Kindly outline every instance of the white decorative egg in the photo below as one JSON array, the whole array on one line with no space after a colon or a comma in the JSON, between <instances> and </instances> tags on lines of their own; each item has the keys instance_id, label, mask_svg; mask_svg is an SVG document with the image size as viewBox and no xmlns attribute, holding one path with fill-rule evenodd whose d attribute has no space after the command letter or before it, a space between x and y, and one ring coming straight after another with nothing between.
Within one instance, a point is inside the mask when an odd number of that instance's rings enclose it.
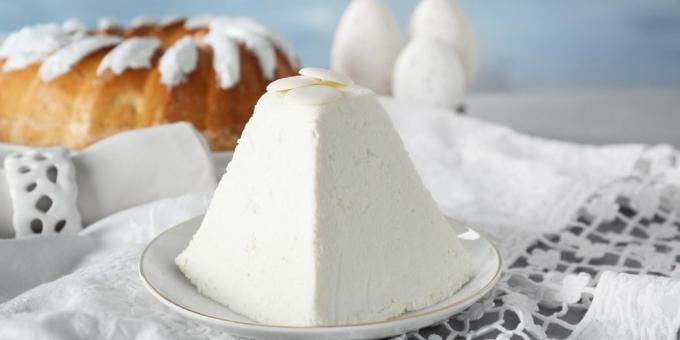
<instances>
[{"instance_id":1,"label":"white decorative egg","mask_svg":"<svg viewBox=\"0 0 680 340\"><path fill-rule=\"evenodd\" d=\"M381 0L353 0L343 15L336 30L331 55L331 68L335 71L345 74L352 78L356 83L369 88L380 94L389 94L393 67L402 45L402 37L396 20Z\"/></svg>"},{"instance_id":2,"label":"white decorative egg","mask_svg":"<svg viewBox=\"0 0 680 340\"><path fill-rule=\"evenodd\" d=\"M421 0L411 17L410 22L410 35L412 39L417 38L424 38L435 39L453 46L460 56L465 70L466 78L465 82L467 87L471 86L475 78L478 66L478 59L477 44L471 27L467 19L457 3L453 0Z\"/></svg>"},{"instance_id":3,"label":"white decorative egg","mask_svg":"<svg viewBox=\"0 0 680 340\"><path fill-rule=\"evenodd\" d=\"M416 100L436 106L444 107L453 109L460 104L461 97L465 86L464 81L464 68L458 53L447 44L435 39L417 38L411 40L403 49L396 63L393 78L393 92L395 97Z\"/></svg>"}]
</instances>

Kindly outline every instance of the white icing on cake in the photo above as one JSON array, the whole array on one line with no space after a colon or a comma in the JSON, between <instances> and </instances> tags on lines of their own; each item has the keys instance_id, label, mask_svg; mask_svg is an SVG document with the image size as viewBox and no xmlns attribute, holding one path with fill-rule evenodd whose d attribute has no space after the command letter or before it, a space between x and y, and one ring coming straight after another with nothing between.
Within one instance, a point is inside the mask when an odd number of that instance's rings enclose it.
<instances>
[{"instance_id":1,"label":"white icing on cake","mask_svg":"<svg viewBox=\"0 0 680 340\"><path fill-rule=\"evenodd\" d=\"M103 75L107 70L111 70L114 74L119 75L129 68L135 69L151 67L151 59L155 52L161 45L160 40L154 37L133 37L122 42L107 54L101 62L97 71L98 76Z\"/></svg>"},{"instance_id":2,"label":"white icing on cake","mask_svg":"<svg viewBox=\"0 0 680 340\"><path fill-rule=\"evenodd\" d=\"M190 17L185 21L184 25L185 29L191 30L196 29L203 28L207 28L211 25L209 24L220 17L208 14L203 15L198 15Z\"/></svg>"},{"instance_id":3,"label":"white icing on cake","mask_svg":"<svg viewBox=\"0 0 680 340\"><path fill-rule=\"evenodd\" d=\"M49 81L67 72L83 57L100 48L116 44L123 39L110 36L104 37L90 37L85 25L77 20L69 20L61 25L49 24L27 27L8 36L4 42L0 41L0 58L6 59L2 69L6 71L20 69L32 64L50 60L40 67L40 76L45 81ZM288 43L280 36L265 26L251 19L225 16L202 15L189 18L184 23L185 29L209 28L208 34L204 38L205 43L213 48L215 55L213 66L217 75L220 87L226 89L233 87L240 81L240 68L241 64L239 47L240 43L255 56L265 79L274 79L277 64L276 47L288 58L291 66L296 67L297 57ZM97 71L99 76L109 69L116 74L121 74L128 68L150 67L150 60L158 46L155 39L140 40L136 38L127 41L110 52L101 63ZM164 52L160 63L162 82L170 88L183 82L187 75L195 69L198 58L197 43L188 35ZM179 22L185 18L174 16L159 20L144 16L132 19L132 27L152 25L170 25ZM98 31L104 31L120 27L112 18L101 18L97 24Z\"/></svg>"},{"instance_id":4,"label":"white icing on cake","mask_svg":"<svg viewBox=\"0 0 680 340\"><path fill-rule=\"evenodd\" d=\"M0 58L7 58L2 71L8 71L17 70L46 59L50 53L58 49L71 41L72 37L58 25L54 24L41 24L39 25L25 27L8 35L5 39L0 47Z\"/></svg>"},{"instance_id":5,"label":"white icing on cake","mask_svg":"<svg viewBox=\"0 0 680 340\"><path fill-rule=\"evenodd\" d=\"M80 60L94 52L103 48L117 44L122 41L122 38L115 36L90 36L71 43L50 56L44 61L39 70L39 74L43 81L48 82L56 78L69 72L73 66L77 64Z\"/></svg>"},{"instance_id":6,"label":"white icing on cake","mask_svg":"<svg viewBox=\"0 0 680 340\"><path fill-rule=\"evenodd\" d=\"M34 52L49 52L57 49L70 41L69 35L59 25L53 24L40 24L38 25L25 27L8 35L0 49L0 57L6 57L18 54Z\"/></svg>"},{"instance_id":7,"label":"white icing on cake","mask_svg":"<svg viewBox=\"0 0 680 340\"><path fill-rule=\"evenodd\" d=\"M158 21L158 24L162 26L168 26L179 22L185 19L184 17L175 15L171 15L173 16L168 16L164 17Z\"/></svg>"},{"instance_id":8,"label":"white icing on cake","mask_svg":"<svg viewBox=\"0 0 680 340\"><path fill-rule=\"evenodd\" d=\"M248 28L240 25L237 20L221 18L210 23L210 31L225 35L238 41L244 44L246 48L254 54L258 60L262 73L266 79L273 79L276 66L276 57L274 48L267 38Z\"/></svg>"},{"instance_id":9,"label":"white icing on cake","mask_svg":"<svg viewBox=\"0 0 680 340\"><path fill-rule=\"evenodd\" d=\"M296 88L285 94L281 91L267 93L260 98L251 119L248 123L199 229L187 247L176 259L176 264L202 294L262 323L289 326L326 326L377 322L436 303L452 295L470 278L471 269L467 254L420 178L387 114L372 91L358 86L313 85ZM317 87L325 87L342 93L340 99L321 105L314 105L288 100L290 92Z\"/></svg>"},{"instance_id":10,"label":"white icing on cake","mask_svg":"<svg viewBox=\"0 0 680 340\"><path fill-rule=\"evenodd\" d=\"M74 18L71 18L66 21L61 25L62 29L68 33L72 33L84 31L88 30L86 24L79 20Z\"/></svg>"},{"instance_id":11,"label":"white icing on cake","mask_svg":"<svg viewBox=\"0 0 680 340\"><path fill-rule=\"evenodd\" d=\"M20 70L25 68L30 65L34 64L39 63L46 59L49 56L46 54L37 53L35 54L24 54L15 56L8 58L3 66L2 70L7 72L11 71Z\"/></svg>"},{"instance_id":12,"label":"white icing on cake","mask_svg":"<svg viewBox=\"0 0 680 340\"><path fill-rule=\"evenodd\" d=\"M213 52L213 67L217 76L220 88L225 89L229 89L238 83L240 79L240 58L238 46L233 39L218 31L211 30L209 34L204 37L204 42L212 48Z\"/></svg>"},{"instance_id":13,"label":"white icing on cake","mask_svg":"<svg viewBox=\"0 0 680 340\"><path fill-rule=\"evenodd\" d=\"M157 23L157 19L154 18L149 16L140 16L133 18L131 21L131 26L132 28L136 28L144 26L149 26L153 25Z\"/></svg>"},{"instance_id":14,"label":"white icing on cake","mask_svg":"<svg viewBox=\"0 0 680 340\"><path fill-rule=\"evenodd\" d=\"M232 25L238 26L257 34L268 39L276 48L280 49L289 62L293 67L297 67L297 56L292 47L282 36L268 27L250 18L244 17L238 17L231 20Z\"/></svg>"},{"instance_id":15,"label":"white icing on cake","mask_svg":"<svg viewBox=\"0 0 680 340\"><path fill-rule=\"evenodd\" d=\"M84 31L76 31L71 33L71 40L73 41L77 41L82 39L90 35L86 30L82 30Z\"/></svg>"},{"instance_id":16,"label":"white icing on cake","mask_svg":"<svg viewBox=\"0 0 680 340\"><path fill-rule=\"evenodd\" d=\"M218 16L210 15L201 15L191 17L186 21L184 25L186 29L194 29L210 27L211 23L215 21L229 22L232 25L239 26L254 33L258 34L266 38L277 48L284 54L290 64L295 68L299 67L296 53L288 41L284 39L281 35L262 24L252 19L244 17Z\"/></svg>"},{"instance_id":17,"label":"white icing on cake","mask_svg":"<svg viewBox=\"0 0 680 340\"><path fill-rule=\"evenodd\" d=\"M186 80L187 74L191 73L196 68L198 61L198 49L195 40L190 36L185 36L170 47L166 51L160 59L159 65L161 76L161 82L168 87L171 88L180 84Z\"/></svg>"},{"instance_id":18,"label":"white icing on cake","mask_svg":"<svg viewBox=\"0 0 680 340\"><path fill-rule=\"evenodd\" d=\"M114 18L108 17L102 17L104 18L100 18L97 22L97 29L103 31L115 28L120 28L121 26Z\"/></svg>"}]
</instances>

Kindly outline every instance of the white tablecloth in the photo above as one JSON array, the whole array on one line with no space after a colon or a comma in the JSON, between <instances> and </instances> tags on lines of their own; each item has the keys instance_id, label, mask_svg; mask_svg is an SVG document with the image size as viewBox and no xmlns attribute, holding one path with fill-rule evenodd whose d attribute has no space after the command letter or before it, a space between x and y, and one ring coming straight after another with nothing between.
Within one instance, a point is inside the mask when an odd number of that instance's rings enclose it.
<instances>
[{"instance_id":1,"label":"white tablecloth","mask_svg":"<svg viewBox=\"0 0 680 340\"><path fill-rule=\"evenodd\" d=\"M648 147L636 144L599 147L583 146L528 137L499 126L445 111L386 99L385 103L424 181L446 214L458 218L486 231L501 249L507 268L497 287L482 300L444 323L401 338L436 340L449 337L509 339L514 335L524 338L674 339L680 326L680 283L671 277L680 277L680 232L679 155L669 147ZM205 211L210 195L193 195L167 199L123 211L97 222L76 236L26 239L0 242L0 323L0 338L19 339L154 339L177 338L187 339L230 338L218 330L171 312L145 291L136 272L140 251L153 236L175 224Z\"/></svg>"}]
</instances>

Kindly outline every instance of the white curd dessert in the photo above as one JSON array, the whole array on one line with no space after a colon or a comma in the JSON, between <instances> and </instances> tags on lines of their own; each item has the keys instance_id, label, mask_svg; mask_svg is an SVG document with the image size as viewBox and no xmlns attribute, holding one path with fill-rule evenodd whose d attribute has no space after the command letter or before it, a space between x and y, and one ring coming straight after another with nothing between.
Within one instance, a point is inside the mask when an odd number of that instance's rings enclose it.
<instances>
[{"instance_id":1,"label":"white curd dessert","mask_svg":"<svg viewBox=\"0 0 680 340\"><path fill-rule=\"evenodd\" d=\"M417 173L392 122L372 91L342 80L347 78L328 70L308 69L300 72L309 75L311 81L282 79L269 86L271 90L261 97L219 185L200 228L187 247L176 259L177 265L203 295L261 323L285 326L320 326L357 324L381 321L434 304L452 295L470 278L471 270L467 254Z\"/></svg>"}]
</instances>

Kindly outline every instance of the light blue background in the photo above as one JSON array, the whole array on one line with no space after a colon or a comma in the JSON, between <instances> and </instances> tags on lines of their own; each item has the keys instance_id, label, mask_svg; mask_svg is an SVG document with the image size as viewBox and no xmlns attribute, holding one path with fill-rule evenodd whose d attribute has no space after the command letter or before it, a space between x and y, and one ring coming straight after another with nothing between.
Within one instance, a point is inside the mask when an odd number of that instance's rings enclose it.
<instances>
[{"instance_id":1,"label":"light blue background","mask_svg":"<svg viewBox=\"0 0 680 340\"><path fill-rule=\"evenodd\" d=\"M521 91L663 88L680 89L680 0L462 0L461 3L472 23L480 44L481 70L476 86L476 90ZM251 16L282 32L294 44L305 66L327 66L329 51L335 26L348 0L149 0L105 0L101 1L51 0L26 0L20 1L0 0L0 31L9 31L37 22L61 21L75 16L93 25L99 17L110 16L125 22L140 14L160 16L176 14L225 13ZM404 28L417 0L386 0Z\"/></svg>"}]
</instances>

